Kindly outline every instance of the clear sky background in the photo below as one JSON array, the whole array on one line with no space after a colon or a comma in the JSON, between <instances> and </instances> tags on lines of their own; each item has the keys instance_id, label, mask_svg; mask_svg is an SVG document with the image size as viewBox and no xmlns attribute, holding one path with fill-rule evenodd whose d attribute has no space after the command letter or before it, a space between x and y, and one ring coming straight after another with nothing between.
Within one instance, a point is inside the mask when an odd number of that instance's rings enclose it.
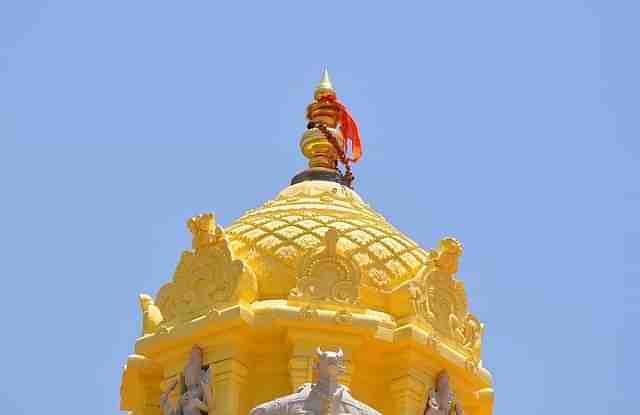
<instances>
[{"instance_id":1,"label":"clear sky background","mask_svg":"<svg viewBox=\"0 0 640 415\"><path fill-rule=\"evenodd\" d=\"M471 309L487 324L482 358L495 377L496 415L628 413L637 409L640 278L640 157L639 6L637 1L471 1L375 2L47 1L0 1L0 261L2 329L0 395L1 413L118 413L121 370L141 328L138 292L154 293L171 277L182 250L191 243L184 221L193 214L213 210L225 227L246 211L275 196L305 164L297 143L305 127L304 113L323 65L328 65L340 97L350 106L364 137L364 158L356 167L357 191L388 220L426 248L434 247L441 236L456 235L466 246L459 277L466 283Z\"/></svg>"}]
</instances>

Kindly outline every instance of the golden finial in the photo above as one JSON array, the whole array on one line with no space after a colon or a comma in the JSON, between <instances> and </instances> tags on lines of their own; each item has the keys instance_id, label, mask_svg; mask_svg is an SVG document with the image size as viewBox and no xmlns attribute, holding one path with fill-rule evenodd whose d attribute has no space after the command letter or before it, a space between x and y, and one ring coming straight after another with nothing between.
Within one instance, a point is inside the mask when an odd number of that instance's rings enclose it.
<instances>
[{"instance_id":1,"label":"golden finial","mask_svg":"<svg viewBox=\"0 0 640 415\"><path fill-rule=\"evenodd\" d=\"M335 89L333 88L327 68L325 68L322 73L321 79L318 85L315 90L314 97L317 101L321 96L331 95L335 96L336 94Z\"/></svg>"},{"instance_id":2,"label":"golden finial","mask_svg":"<svg viewBox=\"0 0 640 415\"><path fill-rule=\"evenodd\" d=\"M314 92L314 101L307 106L306 116L309 122L300 142L301 150L305 157L309 159L309 168L295 176L292 180L293 184L307 180L327 180L342 183L343 179L338 168L339 155L338 150L343 147L344 140L341 134L337 129L340 115L340 109L335 101L336 93L332 85L327 68L322 71L321 79ZM327 134L333 135L334 143L327 138Z\"/></svg>"}]
</instances>

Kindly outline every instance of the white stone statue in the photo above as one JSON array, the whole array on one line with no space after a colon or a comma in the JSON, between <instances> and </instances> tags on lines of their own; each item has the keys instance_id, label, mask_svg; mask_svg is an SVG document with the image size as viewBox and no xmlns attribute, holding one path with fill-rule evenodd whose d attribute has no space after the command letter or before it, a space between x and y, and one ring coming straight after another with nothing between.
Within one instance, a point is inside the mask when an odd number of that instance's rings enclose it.
<instances>
[{"instance_id":1,"label":"white stone statue","mask_svg":"<svg viewBox=\"0 0 640 415\"><path fill-rule=\"evenodd\" d=\"M436 380L436 387L430 390L428 396L427 405L423 415L463 415L462 407L456 399L454 394L451 390L447 371L443 370L438 376Z\"/></svg>"},{"instance_id":2,"label":"white stone statue","mask_svg":"<svg viewBox=\"0 0 640 415\"><path fill-rule=\"evenodd\" d=\"M174 381L160 397L161 408L164 415L198 415L207 414L212 415L215 409L215 403L212 385L212 373L210 368L205 371L202 368L202 350L197 346L193 346L190 359L184 370L182 386L182 393L174 409L169 401L169 395L176 387L178 381Z\"/></svg>"},{"instance_id":3,"label":"white stone statue","mask_svg":"<svg viewBox=\"0 0 640 415\"><path fill-rule=\"evenodd\" d=\"M249 415L381 415L378 411L354 399L346 386L337 383L337 379L344 369L342 365L343 357L342 349L337 352L324 352L318 347L317 352L318 361L314 368L318 376L318 382L314 384L307 383L301 386L296 393L259 405L251 411Z\"/></svg>"}]
</instances>

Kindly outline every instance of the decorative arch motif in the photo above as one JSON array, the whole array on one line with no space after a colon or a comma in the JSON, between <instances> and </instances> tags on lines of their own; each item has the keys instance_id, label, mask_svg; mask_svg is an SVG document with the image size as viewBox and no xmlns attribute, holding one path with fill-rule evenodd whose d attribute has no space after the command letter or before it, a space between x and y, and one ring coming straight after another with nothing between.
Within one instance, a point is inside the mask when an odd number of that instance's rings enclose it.
<instances>
[{"instance_id":1,"label":"decorative arch motif","mask_svg":"<svg viewBox=\"0 0 640 415\"><path fill-rule=\"evenodd\" d=\"M225 234L221 227L216 226L213 214L206 214L191 218L187 224L193 235L193 250L183 252L172 282L163 286L158 293L157 303L167 324L187 321L213 310L234 304L242 300L250 302L257 297L257 282L251 269L241 260L233 259Z\"/></svg>"},{"instance_id":2,"label":"decorative arch motif","mask_svg":"<svg viewBox=\"0 0 640 415\"><path fill-rule=\"evenodd\" d=\"M314 250L304 258L300 266L296 287L290 291L290 298L308 301L320 301L354 305L358 303L360 298L360 282L361 276L359 267L353 261L337 252L339 234L337 230L331 228L325 233L324 246Z\"/></svg>"}]
</instances>

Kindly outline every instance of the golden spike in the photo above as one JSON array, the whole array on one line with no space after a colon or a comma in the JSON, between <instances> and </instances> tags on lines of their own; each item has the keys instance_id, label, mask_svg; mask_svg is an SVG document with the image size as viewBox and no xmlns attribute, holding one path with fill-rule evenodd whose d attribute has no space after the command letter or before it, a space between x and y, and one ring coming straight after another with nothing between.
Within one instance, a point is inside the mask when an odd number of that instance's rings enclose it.
<instances>
[{"instance_id":1,"label":"golden spike","mask_svg":"<svg viewBox=\"0 0 640 415\"><path fill-rule=\"evenodd\" d=\"M332 95L335 97L336 93L331 82L328 70L325 68L322 73L320 82L316 88L314 93L314 97L317 101L320 96Z\"/></svg>"},{"instance_id":2,"label":"golden spike","mask_svg":"<svg viewBox=\"0 0 640 415\"><path fill-rule=\"evenodd\" d=\"M324 68L320 82L317 88L333 89L328 70L327 68Z\"/></svg>"}]
</instances>

